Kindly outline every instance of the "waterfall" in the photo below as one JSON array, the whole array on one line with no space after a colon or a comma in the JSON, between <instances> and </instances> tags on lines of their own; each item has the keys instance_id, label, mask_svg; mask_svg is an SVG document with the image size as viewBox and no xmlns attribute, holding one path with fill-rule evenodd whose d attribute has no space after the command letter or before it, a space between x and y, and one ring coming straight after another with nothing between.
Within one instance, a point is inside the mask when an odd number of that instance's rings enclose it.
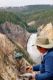
<instances>
[{"instance_id":1,"label":"waterfall","mask_svg":"<svg viewBox=\"0 0 53 80\"><path fill-rule=\"evenodd\" d=\"M28 38L27 46L27 50L30 56L33 60L35 62L38 64L41 62L41 57L40 53L37 49L36 44L35 46L36 40L37 33L36 35L36 33L32 33L29 39Z\"/></svg>"}]
</instances>

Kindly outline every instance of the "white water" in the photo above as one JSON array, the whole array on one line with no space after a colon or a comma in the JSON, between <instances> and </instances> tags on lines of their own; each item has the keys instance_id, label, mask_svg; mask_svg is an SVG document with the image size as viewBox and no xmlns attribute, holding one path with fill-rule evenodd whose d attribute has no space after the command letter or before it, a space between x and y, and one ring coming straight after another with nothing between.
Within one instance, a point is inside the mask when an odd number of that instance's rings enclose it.
<instances>
[{"instance_id":1,"label":"white water","mask_svg":"<svg viewBox=\"0 0 53 80\"><path fill-rule=\"evenodd\" d=\"M27 50L30 56L33 60L33 61L37 63L37 64L41 62L41 56L38 50L37 49L36 45L35 47L36 38L37 34L35 33L33 33L30 37L27 44ZM34 45L34 46L33 47L33 45Z\"/></svg>"}]
</instances>

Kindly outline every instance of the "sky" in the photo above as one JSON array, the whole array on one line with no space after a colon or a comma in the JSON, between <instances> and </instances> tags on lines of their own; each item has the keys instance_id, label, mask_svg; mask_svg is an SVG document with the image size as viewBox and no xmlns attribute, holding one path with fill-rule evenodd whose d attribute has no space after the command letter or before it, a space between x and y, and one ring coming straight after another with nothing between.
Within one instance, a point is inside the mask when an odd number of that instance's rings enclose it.
<instances>
[{"instance_id":1,"label":"sky","mask_svg":"<svg viewBox=\"0 0 53 80\"><path fill-rule=\"evenodd\" d=\"M13 7L14 6L15 7L20 6L31 5L44 4L48 4L53 5L53 0L0 0L0 7Z\"/></svg>"}]
</instances>

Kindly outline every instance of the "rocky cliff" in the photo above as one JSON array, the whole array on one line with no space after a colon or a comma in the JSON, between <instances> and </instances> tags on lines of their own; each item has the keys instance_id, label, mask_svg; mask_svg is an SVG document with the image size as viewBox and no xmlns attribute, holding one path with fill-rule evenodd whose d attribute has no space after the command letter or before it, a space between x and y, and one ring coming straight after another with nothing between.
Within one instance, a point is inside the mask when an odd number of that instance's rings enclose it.
<instances>
[{"instance_id":1,"label":"rocky cliff","mask_svg":"<svg viewBox=\"0 0 53 80\"><path fill-rule=\"evenodd\" d=\"M13 42L9 40L5 34L0 33L0 80L20 80L18 76L20 75L20 70L19 72L17 64L19 64L19 62L16 62L15 58L14 57L14 52L16 48L18 49L20 48L15 45L16 44L11 43ZM23 57L23 58L24 64L22 61L22 65L24 65L24 67L30 64L27 62L28 61L24 59L26 57ZM29 55L27 55L28 57L29 59ZM22 71L24 71L23 69ZM25 52L25 51L24 50L24 52ZM24 53L24 55L25 55L25 54ZM20 67L20 66L19 65L19 67Z\"/></svg>"},{"instance_id":2,"label":"rocky cliff","mask_svg":"<svg viewBox=\"0 0 53 80\"><path fill-rule=\"evenodd\" d=\"M4 22L6 23L0 25L0 80L19 80L18 77L19 73L21 73L17 70L16 65L16 63L14 57L13 58L14 54L13 56L15 49L16 51L16 49L24 54L24 58L26 58L30 60L29 56L26 50L26 47L27 41L30 35L26 30L22 28L18 25L13 24L8 22ZM29 62L25 59L23 59L27 61L25 62Z\"/></svg>"},{"instance_id":3,"label":"rocky cliff","mask_svg":"<svg viewBox=\"0 0 53 80\"><path fill-rule=\"evenodd\" d=\"M15 63L13 58L12 55L13 50L15 49L15 45L11 43L13 42L9 41L7 37L6 36L6 35L0 33L0 77L1 79L0 80L16 80L17 73L16 72Z\"/></svg>"},{"instance_id":4,"label":"rocky cliff","mask_svg":"<svg viewBox=\"0 0 53 80\"><path fill-rule=\"evenodd\" d=\"M5 23L0 25L0 32L1 32L7 35L8 36L9 36L16 41L21 45L22 45L22 47L26 49L26 47L27 41L30 35L30 33L29 33L23 28L18 25L13 24L9 22L5 22Z\"/></svg>"}]
</instances>

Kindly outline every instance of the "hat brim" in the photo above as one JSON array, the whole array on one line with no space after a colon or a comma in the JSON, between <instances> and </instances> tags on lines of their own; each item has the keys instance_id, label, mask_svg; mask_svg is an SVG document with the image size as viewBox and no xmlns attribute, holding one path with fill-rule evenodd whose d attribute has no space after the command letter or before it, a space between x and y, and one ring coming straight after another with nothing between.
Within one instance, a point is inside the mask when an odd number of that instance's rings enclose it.
<instances>
[{"instance_id":1,"label":"hat brim","mask_svg":"<svg viewBox=\"0 0 53 80\"><path fill-rule=\"evenodd\" d=\"M52 48L53 48L53 43L45 45L40 44L36 43L36 47L37 46L49 49Z\"/></svg>"}]
</instances>

